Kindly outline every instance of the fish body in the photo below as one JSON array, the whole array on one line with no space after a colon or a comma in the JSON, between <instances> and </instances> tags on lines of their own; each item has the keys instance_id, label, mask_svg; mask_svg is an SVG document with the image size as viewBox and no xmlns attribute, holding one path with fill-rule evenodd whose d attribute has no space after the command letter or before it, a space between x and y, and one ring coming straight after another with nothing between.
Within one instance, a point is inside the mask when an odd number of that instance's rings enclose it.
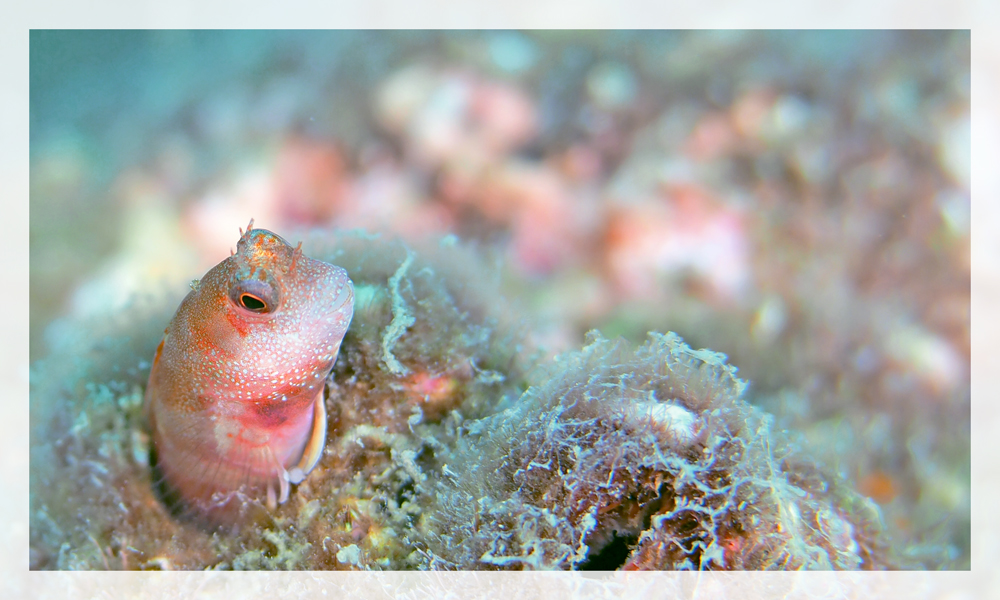
<instances>
[{"instance_id":1,"label":"fish body","mask_svg":"<svg viewBox=\"0 0 1000 600\"><path fill-rule=\"evenodd\" d=\"M345 269L307 257L270 231L252 228L252 220L233 254L194 283L167 328L154 358L145 397L156 454L156 465L169 492L186 507L217 521L236 513L244 498L266 498L269 508L288 499L289 483L299 483L321 458L326 432L324 386L353 315L354 287Z\"/></svg>"}]
</instances>

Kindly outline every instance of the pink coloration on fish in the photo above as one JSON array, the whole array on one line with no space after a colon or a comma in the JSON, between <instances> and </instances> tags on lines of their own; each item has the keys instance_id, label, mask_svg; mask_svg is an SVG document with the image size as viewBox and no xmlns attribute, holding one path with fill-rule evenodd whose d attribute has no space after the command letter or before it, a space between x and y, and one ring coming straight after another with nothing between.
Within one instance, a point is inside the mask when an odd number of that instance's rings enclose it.
<instances>
[{"instance_id":1,"label":"pink coloration on fish","mask_svg":"<svg viewBox=\"0 0 1000 600\"><path fill-rule=\"evenodd\" d=\"M300 247L292 249L282 238L264 229L252 229L253 220L238 242L237 252L209 271L185 298L166 330L153 362L146 397L157 457L157 466L170 490L189 508L216 521L224 521L238 509L238 492L248 497L265 497L270 508L287 499L290 483L299 483L318 461L325 443L326 429L324 383L331 370L353 315L354 289L345 269L303 256Z\"/></svg>"}]
</instances>

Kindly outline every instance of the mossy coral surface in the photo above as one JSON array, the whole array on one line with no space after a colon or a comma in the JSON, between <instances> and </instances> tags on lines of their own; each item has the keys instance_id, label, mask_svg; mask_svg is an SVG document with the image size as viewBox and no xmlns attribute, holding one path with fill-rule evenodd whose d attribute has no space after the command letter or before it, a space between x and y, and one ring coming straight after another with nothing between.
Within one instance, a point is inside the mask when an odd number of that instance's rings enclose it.
<instances>
[{"instance_id":1,"label":"mossy coral surface","mask_svg":"<svg viewBox=\"0 0 1000 600\"><path fill-rule=\"evenodd\" d=\"M719 353L692 350L675 335L650 334L648 342L636 350L593 333L586 348L559 358L509 410L468 425L451 459L458 466L439 473L422 529L429 541L428 565L468 569L490 566L507 568L662 569L844 569L879 568L891 565L875 506L820 469L786 433L772 430L770 418L741 399L745 386Z\"/></svg>"},{"instance_id":2,"label":"mossy coral surface","mask_svg":"<svg viewBox=\"0 0 1000 600\"><path fill-rule=\"evenodd\" d=\"M531 322L499 294L499 282L469 249L449 242L414 248L374 234L314 232L304 237L307 254L346 267L356 287L355 318L328 384L329 431L325 453L316 470L266 519L214 530L165 504L154 486L142 399L151 356L178 298L145 299L112 320L62 324L54 353L34 366L31 376L31 565L32 569L854 569L907 566L894 557L873 504L809 458L809 450L743 399L745 384L721 354L688 348L675 334L652 334L639 349L592 333L585 348L546 362L525 333Z\"/></svg>"}]
</instances>

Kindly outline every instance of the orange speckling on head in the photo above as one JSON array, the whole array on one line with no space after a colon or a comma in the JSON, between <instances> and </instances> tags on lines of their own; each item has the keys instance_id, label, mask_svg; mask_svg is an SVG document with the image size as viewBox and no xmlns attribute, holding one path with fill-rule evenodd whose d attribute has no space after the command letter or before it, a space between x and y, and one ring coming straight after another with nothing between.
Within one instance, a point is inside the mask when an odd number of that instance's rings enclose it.
<instances>
[{"instance_id":1,"label":"orange speckling on head","mask_svg":"<svg viewBox=\"0 0 1000 600\"><path fill-rule=\"evenodd\" d=\"M323 389L353 315L353 287L345 269L303 256L271 231L252 228L253 221L242 234L235 253L208 272L184 299L166 331L152 365L146 396L159 470L165 482L185 506L215 522L228 520L236 494L267 499L269 506L287 499L290 483L298 483L318 462L327 433Z\"/></svg>"}]
</instances>

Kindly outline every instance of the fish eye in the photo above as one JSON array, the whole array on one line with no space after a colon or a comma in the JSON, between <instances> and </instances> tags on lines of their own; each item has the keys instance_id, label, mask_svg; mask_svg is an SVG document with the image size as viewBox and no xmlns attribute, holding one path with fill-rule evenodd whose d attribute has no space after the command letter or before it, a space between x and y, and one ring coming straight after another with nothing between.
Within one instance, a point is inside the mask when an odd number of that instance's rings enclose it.
<instances>
[{"instance_id":1,"label":"fish eye","mask_svg":"<svg viewBox=\"0 0 1000 600\"><path fill-rule=\"evenodd\" d=\"M230 291L230 299L237 306L252 313L263 314L272 312L277 308L278 296L274 287L265 282L253 279L239 281Z\"/></svg>"},{"instance_id":2,"label":"fish eye","mask_svg":"<svg viewBox=\"0 0 1000 600\"><path fill-rule=\"evenodd\" d=\"M240 305L252 311L264 311L267 305L264 301L248 293L243 293L240 297Z\"/></svg>"}]
</instances>

